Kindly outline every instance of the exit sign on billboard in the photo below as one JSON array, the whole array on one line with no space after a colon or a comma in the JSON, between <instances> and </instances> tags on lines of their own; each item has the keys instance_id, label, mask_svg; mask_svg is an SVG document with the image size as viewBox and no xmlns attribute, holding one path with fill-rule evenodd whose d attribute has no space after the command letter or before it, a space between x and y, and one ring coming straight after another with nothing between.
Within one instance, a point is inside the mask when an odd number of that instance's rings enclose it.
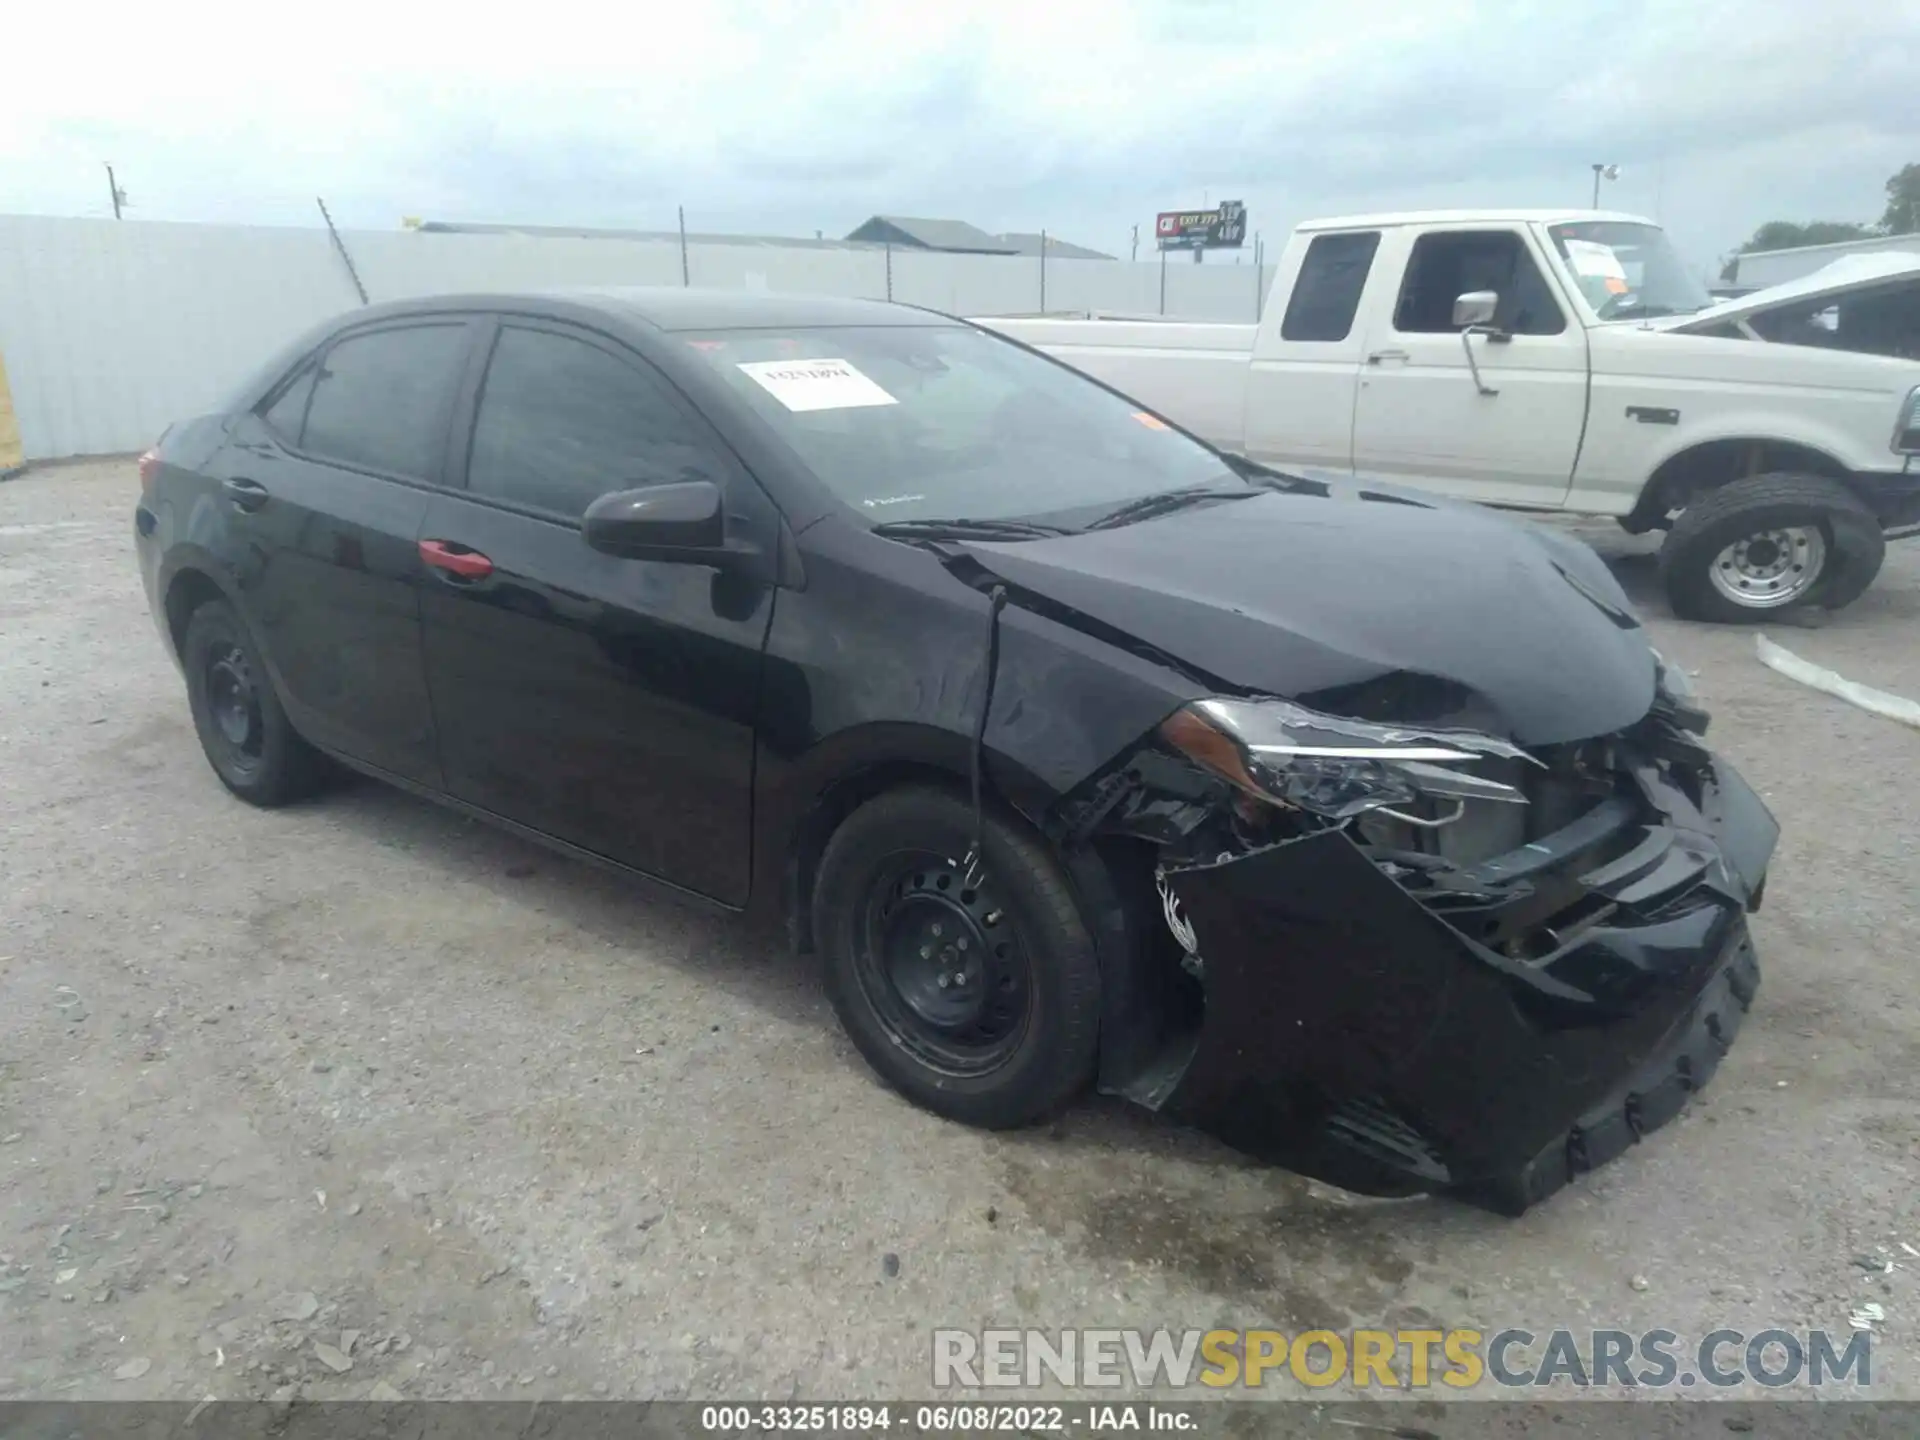
<instances>
[{"instance_id":1,"label":"exit sign on billboard","mask_svg":"<svg viewBox=\"0 0 1920 1440\"><path fill-rule=\"evenodd\" d=\"M1214 207L1201 210L1159 212L1156 218L1156 238L1161 249L1240 248L1246 235L1246 210L1243 201L1224 201Z\"/></svg>"}]
</instances>

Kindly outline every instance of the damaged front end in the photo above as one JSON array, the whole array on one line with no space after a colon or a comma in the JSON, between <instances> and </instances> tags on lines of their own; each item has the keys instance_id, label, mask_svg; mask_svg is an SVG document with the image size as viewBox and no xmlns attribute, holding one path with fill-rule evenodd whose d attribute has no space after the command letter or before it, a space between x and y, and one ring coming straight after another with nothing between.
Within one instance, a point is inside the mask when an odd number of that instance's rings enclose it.
<instances>
[{"instance_id":1,"label":"damaged front end","mask_svg":"<svg viewBox=\"0 0 1920 1440\"><path fill-rule=\"evenodd\" d=\"M1202 699L1178 711L1138 748L1067 798L1056 815L1064 845L1121 846L1151 856L1157 970L1178 975L1154 1007L1150 1042L1123 1046L1127 1063L1103 1073L1102 1085L1274 1162L1363 1193L1397 1195L1444 1189L1516 1214L1675 1115L1725 1054L1758 981L1744 915L1758 905L1778 827L1756 794L1700 741L1706 717L1665 677L1651 711L1623 732L1529 751L1486 733L1345 719L1276 699Z\"/></svg>"}]
</instances>

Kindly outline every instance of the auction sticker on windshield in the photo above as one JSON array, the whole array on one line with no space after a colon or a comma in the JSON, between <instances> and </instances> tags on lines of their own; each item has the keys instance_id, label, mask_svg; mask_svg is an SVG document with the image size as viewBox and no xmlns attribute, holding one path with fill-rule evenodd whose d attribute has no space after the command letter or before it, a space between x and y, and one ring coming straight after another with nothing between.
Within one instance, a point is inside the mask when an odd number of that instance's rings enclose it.
<instances>
[{"instance_id":1,"label":"auction sticker on windshield","mask_svg":"<svg viewBox=\"0 0 1920 1440\"><path fill-rule=\"evenodd\" d=\"M1569 238L1564 243L1567 255L1577 273L1584 277L1601 279L1611 293L1625 293L1629 288L1627 273L1623 265L1611 247L1598 242Z\"/></svg>"},{"instance_id":2,"label":"auction sticker on windshield","mask_svg":"<svg viewBox=\"0 0 1920 1440\"><path fill-rule=\"evenodd\" d=\"M897 399L843 358L820 358L742 363L737 367L790 411L801 412L898 404Z\"/></svg>"}]
</instances>

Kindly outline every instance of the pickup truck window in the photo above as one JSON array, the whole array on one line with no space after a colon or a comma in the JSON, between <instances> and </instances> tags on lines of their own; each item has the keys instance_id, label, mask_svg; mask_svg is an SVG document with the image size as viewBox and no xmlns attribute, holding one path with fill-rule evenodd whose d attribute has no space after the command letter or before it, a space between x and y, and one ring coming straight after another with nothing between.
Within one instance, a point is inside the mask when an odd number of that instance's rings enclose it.
<instances>
[{"instance_id":1,"label":"pickup truck window","mask_svg":"<svg viewBox=\"0 0 1920 1440\"><path fill-rule=\"evenodd\" d=\"M680 337L838 498L871 523L930 519L1008 520L1058 516L1075 524L1139 497L1190 487L1253 490L1219 455L1144 410L1066 367L981 330L957 325L725 331Z\"/></svg>"},{"instance_id":2,"label":"pickup truck window","mask_svg":"<svg viewBox=\"0 0 1920 1440\"><path fill-rule=\"evenodd\" d=\"M1554 335L1565 330L1566 320L1545 279L1517 232L1503 231L1437 232L1419 236L1411 252L1394 316L1394 328L1401 333L1456 333L1461 328L1452 323L1453 304L1458 295L1475 291L1495 291L1500 297L1495 323L1511 334Z\"/></svg>"},{"instance_id":3,"label":"pickup truck window","mask_svg":"<svg viewBox=\"0 0 1920 1440\"><path fill-rule=\"evenodd\" d=\"M1282 322L1282 338L1288 341L1339 342L1348 338L1381 236L1378 231L1318 235L1309 243Z\"/></svg>"},{"instance_id":4,"label":"pickup truck window","mask_svg":"<svg viewBox=\"0 0 1920 1440\"><path fill-rule=\"evenodd\" d=\"M1659 226L1619 221L1592 221L1554 225L1549 234L1567 273L1600 320L1636 320L1690 313L1706 307L1712 300L1704 286L1688 270Z\"/></svg>"}]
</instances>

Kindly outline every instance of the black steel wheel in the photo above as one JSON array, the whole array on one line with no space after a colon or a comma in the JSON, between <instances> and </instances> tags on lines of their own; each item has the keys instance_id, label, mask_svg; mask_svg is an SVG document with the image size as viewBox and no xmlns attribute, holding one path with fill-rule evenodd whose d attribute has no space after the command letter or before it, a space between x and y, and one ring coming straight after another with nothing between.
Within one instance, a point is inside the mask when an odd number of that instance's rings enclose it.
<instances>
[{"instance_id":1,"label":"black steel wheel","mask_svg":"<svg viewBox=\"0 0 1920 1440\"><path fill-rule=\"evenodd\" d=\"M955 794L919 786L888 792L860 807L837 829L821 861L812 901L815 942L823 961L828 992L849 1035L875 1070L911 1100L948 1117L997 1129L1026 1124L1052 1113L1091 1079L1098 1035L1099 979L1096 952L1064 874L1044 843L1010 816L989 813L980 863L970 874L971 808Z\"/></svg>"},{"instance_id":2,"label":"black steel wheel","mask_svg":"<svg viewBox=\"0 0 1920 1440\"><path fill-rule=\"evenodd\" d=\"M186 626L181 657L194 724L206 757L222 783L238 797L264 807L277 806L313 793L330 773L327 761L295 732L279 702L248 633L226 601L209 601L194 611Z\"/></svg>"},{"instance_id":3,"label":"black steel wheel","mask_svg":"<svg viewBox=\"0 0 1920 1440\"><path fill-rule=\"evenodd\" d=\"M1016 1049L1028 1017L1032 983L1024 947L1008 918L990 875L970 887L961 861L927 852L906 852L876 871L856 936L856 974L866 999L894 1043L914 1053L923 1063L956 1076L990 1071Z\"/></svg>"},{"instance_id":4,"label":"black steel wheel","mask_svg":"<svg viewBox=\"0 0 1920 1440\"><path fill-rule=\"evenodd\" d=\"M204 673L199 680L205 691L215 742L222 754L216 767L243 776L258 769L264 758L265 723L261 711L259 690L245 651L235 642L215 642L204 658Z\"/></svg>"}]
</instances>

